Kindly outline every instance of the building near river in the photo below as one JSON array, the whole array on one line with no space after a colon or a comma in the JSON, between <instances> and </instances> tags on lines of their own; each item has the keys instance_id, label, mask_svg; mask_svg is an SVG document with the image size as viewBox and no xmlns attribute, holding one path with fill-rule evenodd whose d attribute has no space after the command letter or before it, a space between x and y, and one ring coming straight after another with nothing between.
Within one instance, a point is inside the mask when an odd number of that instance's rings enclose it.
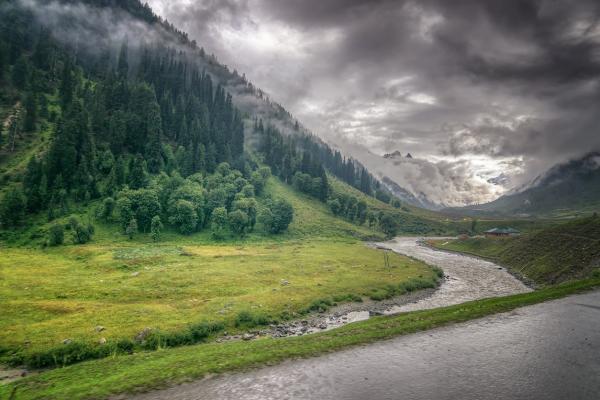
<instances>
[{"instance_id":1,"label":"building near river","mask_svg":"<svg viewBox=\"0 0 600 400\"><path fill-rule=\"evenodd\" d=\"M485 236L488 237L507 237L516 236L520 235L520 231L517 230L513 228L494 228L484 232Z\"/></svg>"}]
</instances>

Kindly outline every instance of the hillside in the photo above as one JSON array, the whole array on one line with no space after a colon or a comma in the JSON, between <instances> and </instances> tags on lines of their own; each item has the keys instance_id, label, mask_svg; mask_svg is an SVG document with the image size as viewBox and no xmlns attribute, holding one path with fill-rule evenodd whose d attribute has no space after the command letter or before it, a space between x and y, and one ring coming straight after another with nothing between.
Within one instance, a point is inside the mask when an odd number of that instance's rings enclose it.
<instances>
[{"instance_id":1,"label":"hillside","mask_svg":"<svg viewBox=\"0 0 600 400\"><path fill-rule=\"evenodd\" d=\"M538 177L528 185L515 193L503 196L496 200L489 203L461 208L442 210L451 213L478 215L504 215L568 217L583 213L589 213L600 210L600 153L592 152L581 158L557 165Z\"/></svg>"},{"instance_id":2,"label":"hillside","mask_svg":"<svg viewBox=\"0 0 600 400\"><path fill-rule=\"evenodd\" d=\"M329 147L302 129L283 108L266 100L260 91L246 82L241 88L229 79L237 76L137 0L121 2L99 0L46 2L1 1L0 10L0 78L0 114L4 122L0 137L0 274L5 284L0 289L4 307L0 324L0 363L35 368L57 367L86 360L193 344L228 336L224 331L241 335L317 311L322 312L335 304L373 298L384 289L408 286L411 290L436 287L440 273L419 261L393 254L386 265L381 251L365 246L364 240L382 240L399 232L440 233L455 230L432 213L405 206L384 191L364 167ZM86 46L73 46L74 34L87 40ZM114 36L125 26L129 35ZM374 194L384 195L387 202L376 199ZM258 99L248 106L248 95Z\"/></svg>"},{"instance_id":3,"label":"hillside","mask_svg":"<svg viewBox=\"0 0 600 400\"><path fill-rule=\"evenodd\" d=\"M514 238L473 238L464 240L442 241L432 242L437 248L468 253L491 259L508 268L512 272L540 284L553 284L569 280L583 278L591 275L600 273L600 217L594 216L556 225Z\"/></svg>"},{"instance_id":4,"label":"hillside","mask_svg":"<svg viewBox=\"0 0 600 400\"><path fill-rule=\"evenodd\" d=\"M8 232L3 236L13 238L24 227L30 231L30 225L63 220L76 212L86 215L89 230L103 209L109 213L103 217L121 225L122 230L149 232L153 218L156 226L178 231L185 235L222 229L241 236L253 231L258 219L270 213L278 198L268 207L257 201L266 178L272 174L299 191L324 203L333 200L329 176L370 198L384 199L389 203L396 200L359 163L345 157L310 134L280 106L270 101L258 88L224 66L185 35L137 1L118 3L88 0L74 8L59 2L56 7L12 1L3 10L1 30L16 39L0 45L0 49L8 49L7 63L0 65L0 78L5 84L0 92L4 130L0 135L0 225ZM437 216L410 208L376 206L372 211L366 206L344 215L345 221L385 232L389 237L397 232L440 233L449 229L436 223ZM67 39L83 32L94 45L73 49ZM112 29L134 23L137 35L114 37ZM104 25L81 18L85 13L97 15ZM96 215L80 211L94 203ZM52 13L53 18L43 18L43 12ZM48 226L39 233L50 235ZM70 21L63 30L59 22ZM222 218L212 218L215 209ZM285 227L270 232L281 234ZM385 228L380 220L386 218Z\"/></svg>"}]
</instances>

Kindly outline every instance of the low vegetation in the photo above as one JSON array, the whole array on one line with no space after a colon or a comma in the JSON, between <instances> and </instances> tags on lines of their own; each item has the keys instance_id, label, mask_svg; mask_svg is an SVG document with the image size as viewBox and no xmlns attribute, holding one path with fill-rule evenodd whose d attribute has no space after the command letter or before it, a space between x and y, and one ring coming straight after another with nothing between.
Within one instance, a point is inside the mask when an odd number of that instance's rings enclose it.
<instances>
[{"instance_id":1,"label":"low vegetation","mask_svg":"<svg viewBox=\"0 0 600 400\"><path fill-rule=\"evenodd\" d=\"M340 301L353 301L363 296L369 296L390 284L399 287L405 282L409 284L434 279L435 273L423 263L397 255L390 255L390 267L385 267L382 253L352 239L320 239L295 241L197 245L194 240L154 243L147 233L130 243L70 245L43 249L3 248L0 269L5 284L0 289L0 295L3 299L3 311L0 320L0 341L4 360L16 364L23 362L33 367L63 364L121 352L120 343L131 341L146 328L161 332L161 347L171 347L183 335L182 343L189 343L186 333L190 323L202 322L222 324L230 330L243 330L275 321L298 317L310 311L320 311L333 303L333 296ZM100 332L94 329L98 326L105 327Z\"/></svg>"},{"instance_id":2,"label":"low vegetation","mask_svg":"<svg viewBox=\"0 0 600 400\"><path fill-rule=\"evenodd\" d=\"M25 378L20 381L0 387L0 397L9 398L13 393L19 400L48 399L104 399L117 394L143 391L172 385L212 374L243 369L278 362L288 358L307 357L351 346L424 330L456 322L461 322L573 294L600 286L600 278L573 282L528 293L497 298L485 299L437 309L406 313L394 316L375 317L368 320L347 325L332 331L299 337L223 343L211 343L157 352L142 352L127 356L117 356L45 372Z\"/></svg>"},{"instance_id":3,"label":"low vegetation","mask_svg":"<svg viewBox=\"0 0 600 400\"><path fill-rule=\"evenodd\" d=\"M506 267L512 272L540 284L552 284L569 280L587 277L595 271L600 273L600 217L592 216L552 226L516 237L506 238L491 238L477 237L464 240L442 241L430 241L437 248L472 254L490 259Z\"/></svg>"}]
</instances>

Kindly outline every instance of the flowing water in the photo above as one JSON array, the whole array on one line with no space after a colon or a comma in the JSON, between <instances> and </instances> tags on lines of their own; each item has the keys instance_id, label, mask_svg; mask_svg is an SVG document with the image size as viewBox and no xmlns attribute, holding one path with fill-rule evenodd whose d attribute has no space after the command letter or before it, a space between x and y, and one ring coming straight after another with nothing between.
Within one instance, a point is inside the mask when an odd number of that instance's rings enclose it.
<instances>
[{"instance_id":1,"label":"flowing water","mask_svg":"<svg viewBox=\"0 0 600 400\"><path fill-rule=\"evenodd\" d=\"M385 248L418 259L430 265L439 267L444 271L446 278L438 290L430 296L417 302L391 308L386 310L386 314L442 307L488 297L495 297L526 292L532 290L501 267L493 263L479 258L453 253L436 250L424 245L419 237L398 237L391 241L376 244L379 248Z\"/></svg>"},{"instance_id":2,"label":"flowing water","mask_svg":"<svg viewBox=\"0 0 600 400\"><path fill-rule=\"evenodd\" d=\"M168 389L135 396L132 400L200 400L204 399L225 400L311 399L328 400L389 400L402 399L425 400L429 399L448 400L561 400L565 399L596 400L600 398L600 290L519 309L511 312L464 323L405 336L309 359L290 361L277 365L247 372L216 377L185 384Z\"/></svg>"}]
</instances>

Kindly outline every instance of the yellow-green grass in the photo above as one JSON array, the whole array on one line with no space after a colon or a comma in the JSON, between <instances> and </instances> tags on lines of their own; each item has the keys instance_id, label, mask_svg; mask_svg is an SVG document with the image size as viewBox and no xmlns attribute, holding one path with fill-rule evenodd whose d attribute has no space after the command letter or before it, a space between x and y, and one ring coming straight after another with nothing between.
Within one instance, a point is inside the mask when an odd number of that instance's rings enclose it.
<instances>
[{"instance_id":1,"label":"yellow-green grass","mask_svg":"<svg viewBox=\"0 0 600 400\"><path fill-rule=\"evenodd\" d=\"M415 277L431 278L434 272L423 263L397 255L391 255L392 268L385 268L382 253L352 239L332 241L333 240L312 240L259 244L214 245L138 244L68 246L43 250L15 248L2 248L0 259L0 297L3 301L0 319L0 347L11 349L22 348L27 352L36 352L58 345L67 338L83 342L96 342L102 337L109 340L132 338L146 326L172 332L181 329L188 324L203 321L221 321L231 326L237 313L244 310L277 318L283 313L296 314L316 299L338 295L352 294L362 296L388 284L397 284ZM107 329L99 333L93 329L100 324Z\"/></svg>"},{"instance_id":2,"label":"yellow-green grass","mask_svg":"<svg viewBox=\"0 0 600 400\"><path fill-rule=\"evenodd\" d=\"M212 374L249 368L290 358L307 357L342 348L433 328L455 322L461 322L541 302L592 289L600 285L600 279L570 283L523 294L474 301L453 306L384 317L376 317L328 332L299 337L280 339L266 339L247 342L212 343L151 352L143 352L128 356L118 356L52 370L0 387L0 398L8 398L12 395L19 400L40 399L103 399L121 393L128 393L173 385Z\"/></svg>"}]
</instances>

